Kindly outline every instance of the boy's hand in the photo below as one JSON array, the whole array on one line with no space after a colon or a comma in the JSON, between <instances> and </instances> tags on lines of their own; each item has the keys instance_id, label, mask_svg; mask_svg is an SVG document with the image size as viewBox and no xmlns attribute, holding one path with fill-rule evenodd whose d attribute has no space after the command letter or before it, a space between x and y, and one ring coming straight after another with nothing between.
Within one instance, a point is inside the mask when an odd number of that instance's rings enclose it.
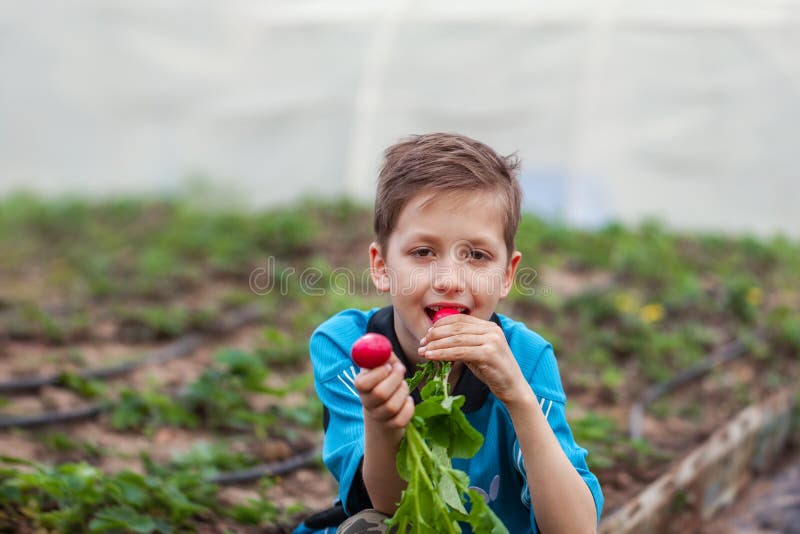
<instances>
[{"instance_id":1,"label":"boy's hand","mask_svg":"<svg viewBox=\"0 0 800 534\"><path fill-rule=\"evenodd\" d=\"M405 380L405 367L393 352L387 363L373 369L362 369L356 377L354 384L360 395L365 417L373 421L390 428L400 429L405 427L414 415L414 403Z\"/></svg>"},{"instance_id":2,"label":"boy's hand","mask_svg":"<svg viewBox=\"0 0 800 534\"><path fill-rule=\"evenodd\" d=\"M429 360L462 361L483 382L487 385L495 396L506 404L522 399L527 395L531 395L531 391L508 344L502 329L496 323L465 314L456 314L441 319L434 324L420 341L419 354Z\"/></svg>"}]
</instances>

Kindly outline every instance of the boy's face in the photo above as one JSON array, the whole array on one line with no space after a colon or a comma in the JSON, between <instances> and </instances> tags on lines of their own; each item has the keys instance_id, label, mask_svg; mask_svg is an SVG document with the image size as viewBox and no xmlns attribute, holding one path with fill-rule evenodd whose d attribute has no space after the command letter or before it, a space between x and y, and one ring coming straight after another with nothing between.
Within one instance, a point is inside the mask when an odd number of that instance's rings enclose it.
<instances>
[{"instance_id":1,"label":"boy's face","mask_svg":"<svg viewBox=\"0 0 800 534\"><path fill-rule=\"evenodd\" d=\"M420 340L432 324L432 317L438 307L460 307L466 313L485 320L490 318L500 300L508 294L521 255L516 251L509 257L504 239L504 205L493 191L481 191L431 196L431 192L422 192L411 199L402 210L387 243L387 250L381 250L376 243L370 245L371 272L373 281L379 290L389 292L395 315L394 320L395 331L407 358L416 363L423 360L416 355Z\"/></svg>"}]
</instances>

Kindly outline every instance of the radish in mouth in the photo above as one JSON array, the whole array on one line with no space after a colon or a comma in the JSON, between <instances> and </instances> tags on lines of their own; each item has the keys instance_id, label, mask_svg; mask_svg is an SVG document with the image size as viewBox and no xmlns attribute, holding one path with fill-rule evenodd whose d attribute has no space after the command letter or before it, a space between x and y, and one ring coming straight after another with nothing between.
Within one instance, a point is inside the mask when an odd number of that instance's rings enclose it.
<instances>
[{"instance_id":1,"label":"radish in mouth","mask_svg":"<svg viewBox=\"0 0 800 534\"><path fill-rule=\"evenodd\" d=\"M438 320L448 316L461 313L458 309L452 308L442 308L435 312L432 318L433 323L436 323Z\"/></svg>"}]
</instances>

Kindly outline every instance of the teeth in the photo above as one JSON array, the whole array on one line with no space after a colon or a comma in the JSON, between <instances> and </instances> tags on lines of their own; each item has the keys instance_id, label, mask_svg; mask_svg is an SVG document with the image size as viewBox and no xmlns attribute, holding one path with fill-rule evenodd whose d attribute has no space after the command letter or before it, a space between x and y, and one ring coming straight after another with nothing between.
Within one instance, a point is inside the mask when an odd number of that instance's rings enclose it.
<instances>
[{"instance_id":1,"label":"teeth","mask_svg":"<svg viewBox=\"0 0 800 534\"><path fill-rule=\"evenodd\" d=\"M455 306L446 306L447 308L451 308L455 309L459 312L463 312L467 309L465 307ZM428 307L435 312L439 311L440 309L446 307L444 306L433 305Z\"/></svg>"}]
</instances>

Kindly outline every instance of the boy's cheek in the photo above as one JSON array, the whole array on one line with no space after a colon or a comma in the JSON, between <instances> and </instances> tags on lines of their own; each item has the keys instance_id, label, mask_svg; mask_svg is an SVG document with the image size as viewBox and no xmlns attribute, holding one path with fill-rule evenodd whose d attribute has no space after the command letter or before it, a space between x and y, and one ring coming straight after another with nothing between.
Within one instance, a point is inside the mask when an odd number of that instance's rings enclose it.
<instances>
[{"instance_id":1,"label":"boy's cheek","mask_svg":"<svg viewBox=\"0 0 800 534\"><path fill-rule=\"evenodd\" d=\"M501 267L496 267L487 270L478 280L483 283L481 284L480 289L490 295L494 294L502 288L506 281L506 271Z\"/></svg>"}]
</instances>

